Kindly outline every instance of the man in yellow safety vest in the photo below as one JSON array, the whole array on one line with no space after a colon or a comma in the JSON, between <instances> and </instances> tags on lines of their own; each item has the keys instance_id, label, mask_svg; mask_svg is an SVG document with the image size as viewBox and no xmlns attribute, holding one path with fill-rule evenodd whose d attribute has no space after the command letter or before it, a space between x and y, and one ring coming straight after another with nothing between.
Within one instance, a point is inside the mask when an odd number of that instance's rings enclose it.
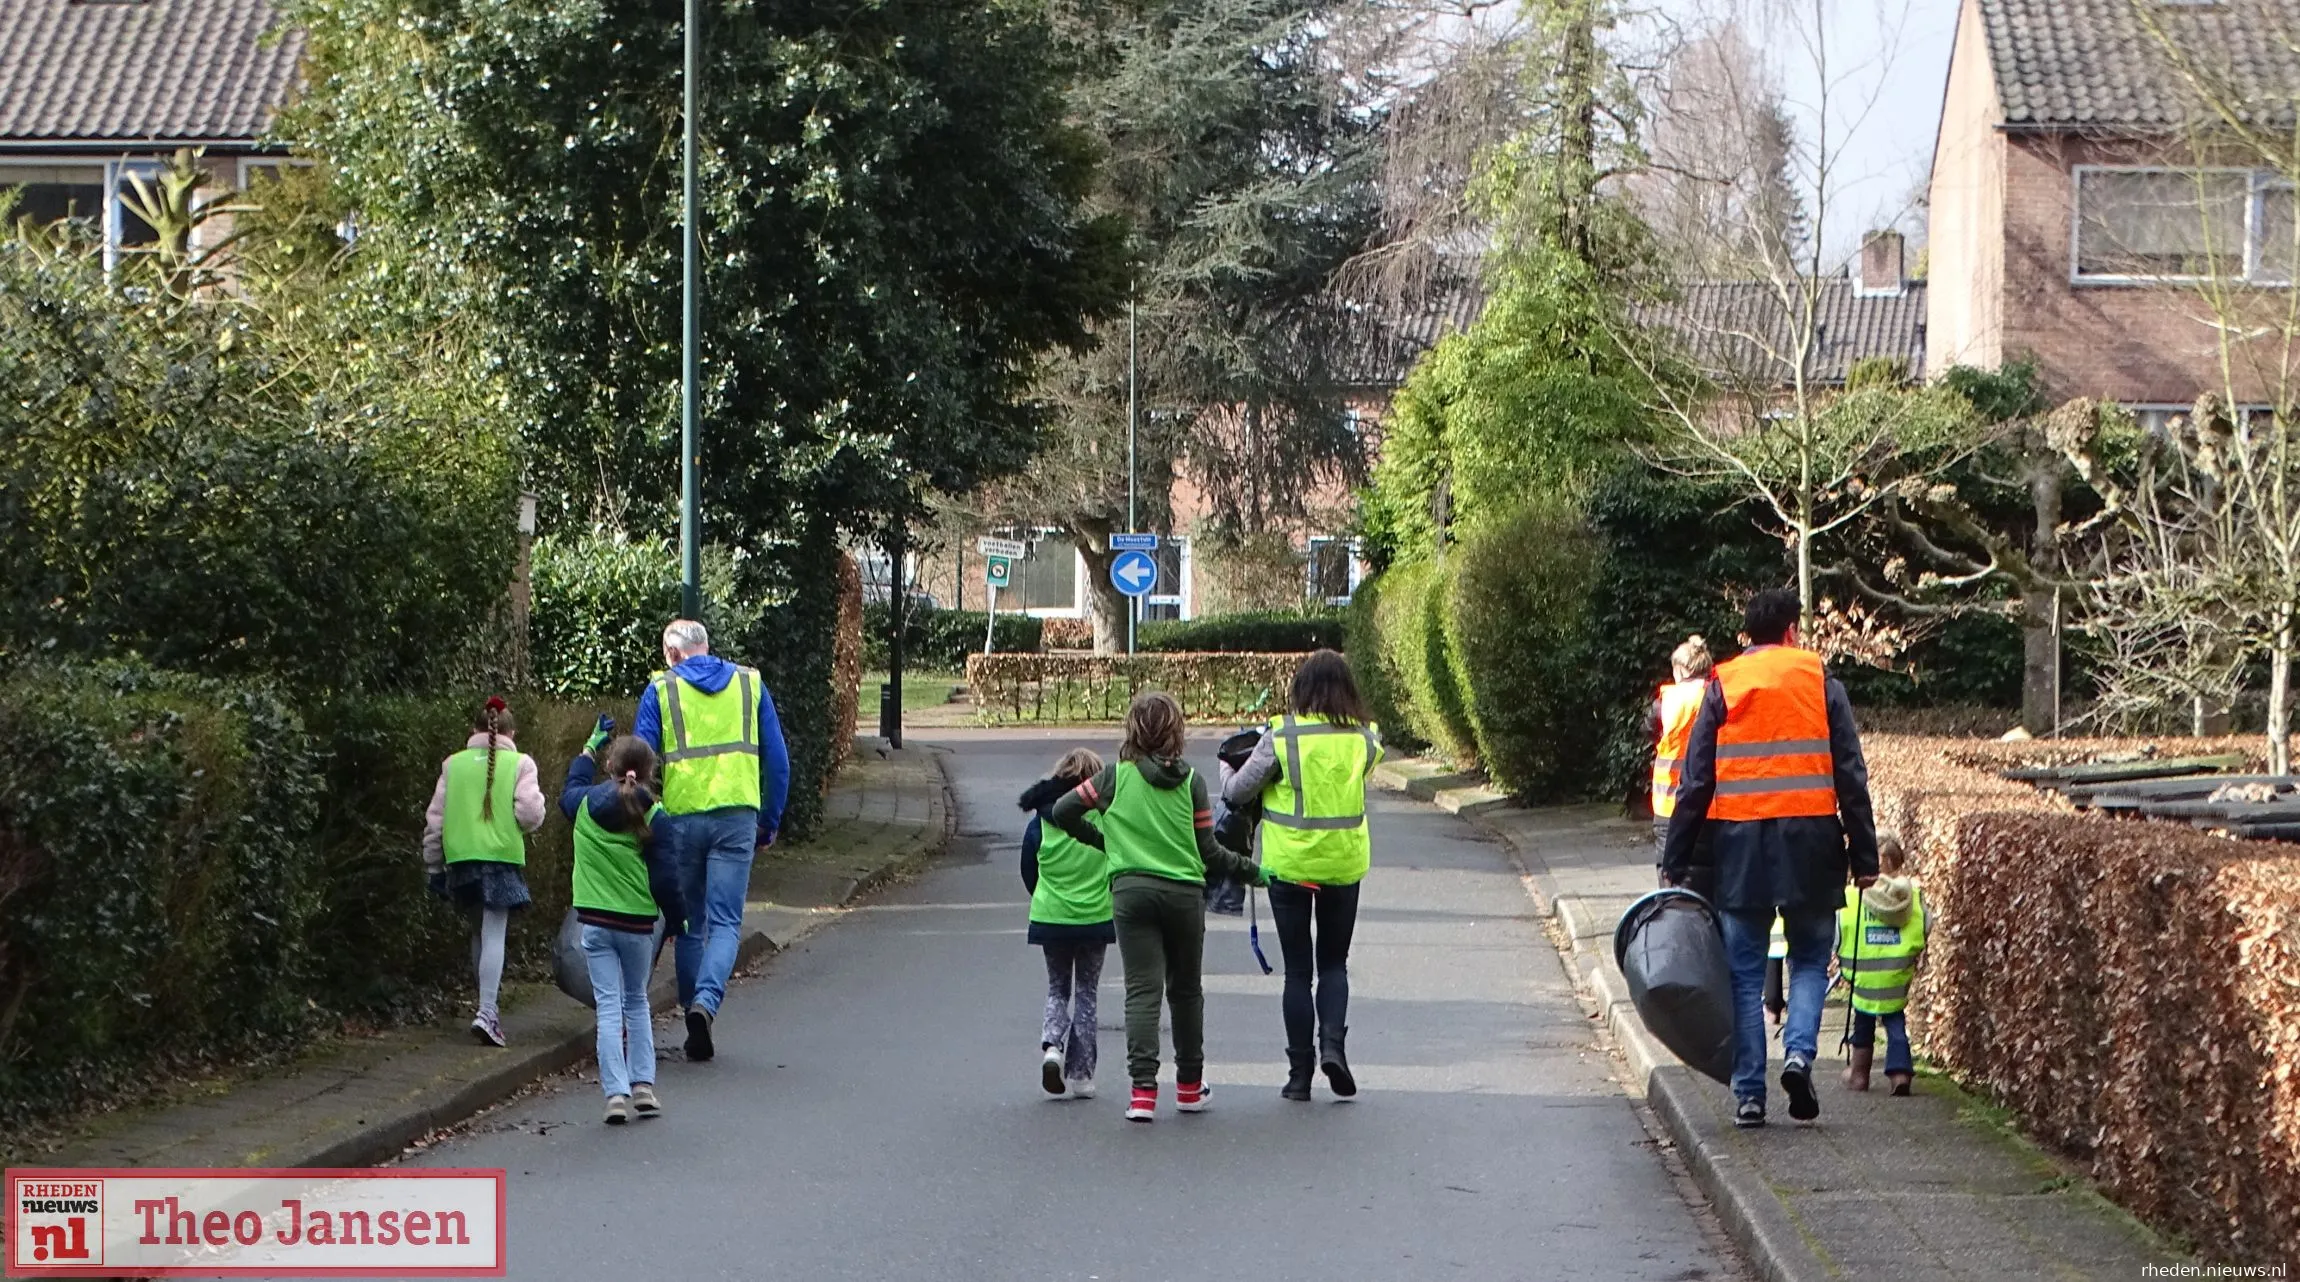
<instances>
[{"instance_id":1,"label":"man in yellow safety vest","mask_svg":"<svg viewBox=\"0 0 2300 1282\"><path fill-rule=\"evenodd\" d=\"M656 674L639 699L632 732L655 748L662 763L662 804L667 815L668 841L687 916L676 943L675 962L680 1004L685 1007L687 1058L698 1063L715 1055L712 1029L736 960L753 859L775 841L787 798L791 766L774 703L758 673L711 655L707 630L698 622L678 619L666 627L661 644L667 671Z\"/></svg>"}]
</instances>

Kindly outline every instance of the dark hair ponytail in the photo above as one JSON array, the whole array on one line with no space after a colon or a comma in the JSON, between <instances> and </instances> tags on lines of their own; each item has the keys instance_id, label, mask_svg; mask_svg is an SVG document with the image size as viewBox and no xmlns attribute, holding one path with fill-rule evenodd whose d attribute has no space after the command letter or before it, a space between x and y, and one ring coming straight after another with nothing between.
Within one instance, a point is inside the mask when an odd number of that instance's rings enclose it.
<instances>
[{"instance_id":1,"label":"dark hair ponytail","mask_svg":"<svg viewBox=\"0 0 2300 1282\"><path fill-rule=\"evenodd\" d=\"M493 817L493 782L496 771L499 736L516 735L516 725L505 700L499 696L490 696L474 719L473 730L486 732L488 739L481 816L482 822L491 822Z\"/></svg>"},{"instance_id":2,"label":"dark hair ponytail","mask_svg":"<svg viewBox=\"0 0 2300 1282\"><path fill-rule=\"evenodd\" d=\"M616 787L619 805L631 832L642 844L652 839L648 820L654 800L647 787L656 765L654 750L646 741L635 736L625 735L614 740L606 748L602 765Z\"/></svg>"}]
</instances>

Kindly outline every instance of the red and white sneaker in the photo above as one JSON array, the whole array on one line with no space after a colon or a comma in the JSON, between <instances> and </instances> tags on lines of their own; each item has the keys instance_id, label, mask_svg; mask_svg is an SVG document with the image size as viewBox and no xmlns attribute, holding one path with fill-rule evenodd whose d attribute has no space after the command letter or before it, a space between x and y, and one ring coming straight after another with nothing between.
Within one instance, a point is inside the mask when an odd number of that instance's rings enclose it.
<instances>
[{"instance_id":1,"label":"red and white sneaker","mask_svg":"<svg viewBox=\"0 0 2300 1282\"><path fill-rule=\"evenodd\" d=\"M1136 1085L1132 1089L1130 1101L1125 1113L1126 1120L1147 1123L1154 1120L1158 1094L1158 1089L1155 1085L1147 1086Z\"/></svg>"},{"instance_id":2,"label":"red and white sneaker","mask_svg":"<svg viewBox=\"0 0 2300 1282\"><path fill-rule=\"evenodd\" d=\"M1177 1084L1177 1110L1184 1113L1197 1113L1205 1111L1210 1101L1211 1087L1202 1081L1195 1082L1182 1082Z\"/></svg>"}]
</instances>

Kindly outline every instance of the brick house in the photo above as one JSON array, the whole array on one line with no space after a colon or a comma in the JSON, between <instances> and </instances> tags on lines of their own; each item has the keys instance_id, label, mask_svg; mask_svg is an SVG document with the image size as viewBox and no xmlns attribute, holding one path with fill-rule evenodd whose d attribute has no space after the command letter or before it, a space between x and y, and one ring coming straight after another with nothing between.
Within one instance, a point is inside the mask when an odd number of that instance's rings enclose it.
<instances>
[{"instance_id":1,"label":"brick house","mask_svg":"<svg viewBox=\"0 0 2300 1282\"><path fill-rule=\"evenodd\" d=\"M243 189L262 167L285 163L282 153L263 139L273 116L297 86L303 34L283 27L269 0L0 0L0 188L17 190L14 218L46 223L65 218L85 219L101 234L108 262L154 240L154 232L125 202L132 174L154 175L181 149L196 149L213 177L212 191Z\"/></svg>"},{"instance_id":2,"label":"brick house","mask_svg":"<svg viewBox=\"0 0 2300 1282\"><path fill-rule=\"evenodd\" d=\"M2267 371L2284 355L2234 338L2246 309L2280 306L2291 281L2294 191L2286 177L2222 153L2195 126L2201 114L2131 0L1961 0L1931 180L1927 364L1936 373L1958 363L1993 368L2008 359L2033 358L2052 397L2093 396L2130 405L2148 418L2175 413L2206 391L2232 387L2240 403L2259 403L2275 394ZM2254 101L2288 105L2300 87L2300 53L2278 33L2300 29L2300 0L2160 0L2148 12L2182 48L2199 50Z\"/></svg>"}]
</instances>

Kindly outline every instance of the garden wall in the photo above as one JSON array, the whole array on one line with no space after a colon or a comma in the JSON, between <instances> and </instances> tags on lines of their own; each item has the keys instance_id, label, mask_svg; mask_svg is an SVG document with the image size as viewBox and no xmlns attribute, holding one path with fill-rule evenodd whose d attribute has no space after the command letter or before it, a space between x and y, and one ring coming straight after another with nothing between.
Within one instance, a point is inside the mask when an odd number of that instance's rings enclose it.
<instances>
[{"instance_id":1,"label":"garden wall","mask_svg":"<svg viewBox=\"0 0 2300 1282\"><path fill-rule=\"evenodd\" d=\"M1913 1005L1919 1034L1936 1063L2005 1104L2036 1139L2083 1163L2111 1198L2221 1262L2275 1263L2300 1252L2300 952L2300 850L2280 844L2228 842L2170 823L2095 817L1991 772L2003 766L2069 760L2129 743L2002 744L1878 737L1868 744L1880 826L1902 834L1939 920ZM2171 754L2256 744L2161 744Z\"/></svg>"}]
</instances>

